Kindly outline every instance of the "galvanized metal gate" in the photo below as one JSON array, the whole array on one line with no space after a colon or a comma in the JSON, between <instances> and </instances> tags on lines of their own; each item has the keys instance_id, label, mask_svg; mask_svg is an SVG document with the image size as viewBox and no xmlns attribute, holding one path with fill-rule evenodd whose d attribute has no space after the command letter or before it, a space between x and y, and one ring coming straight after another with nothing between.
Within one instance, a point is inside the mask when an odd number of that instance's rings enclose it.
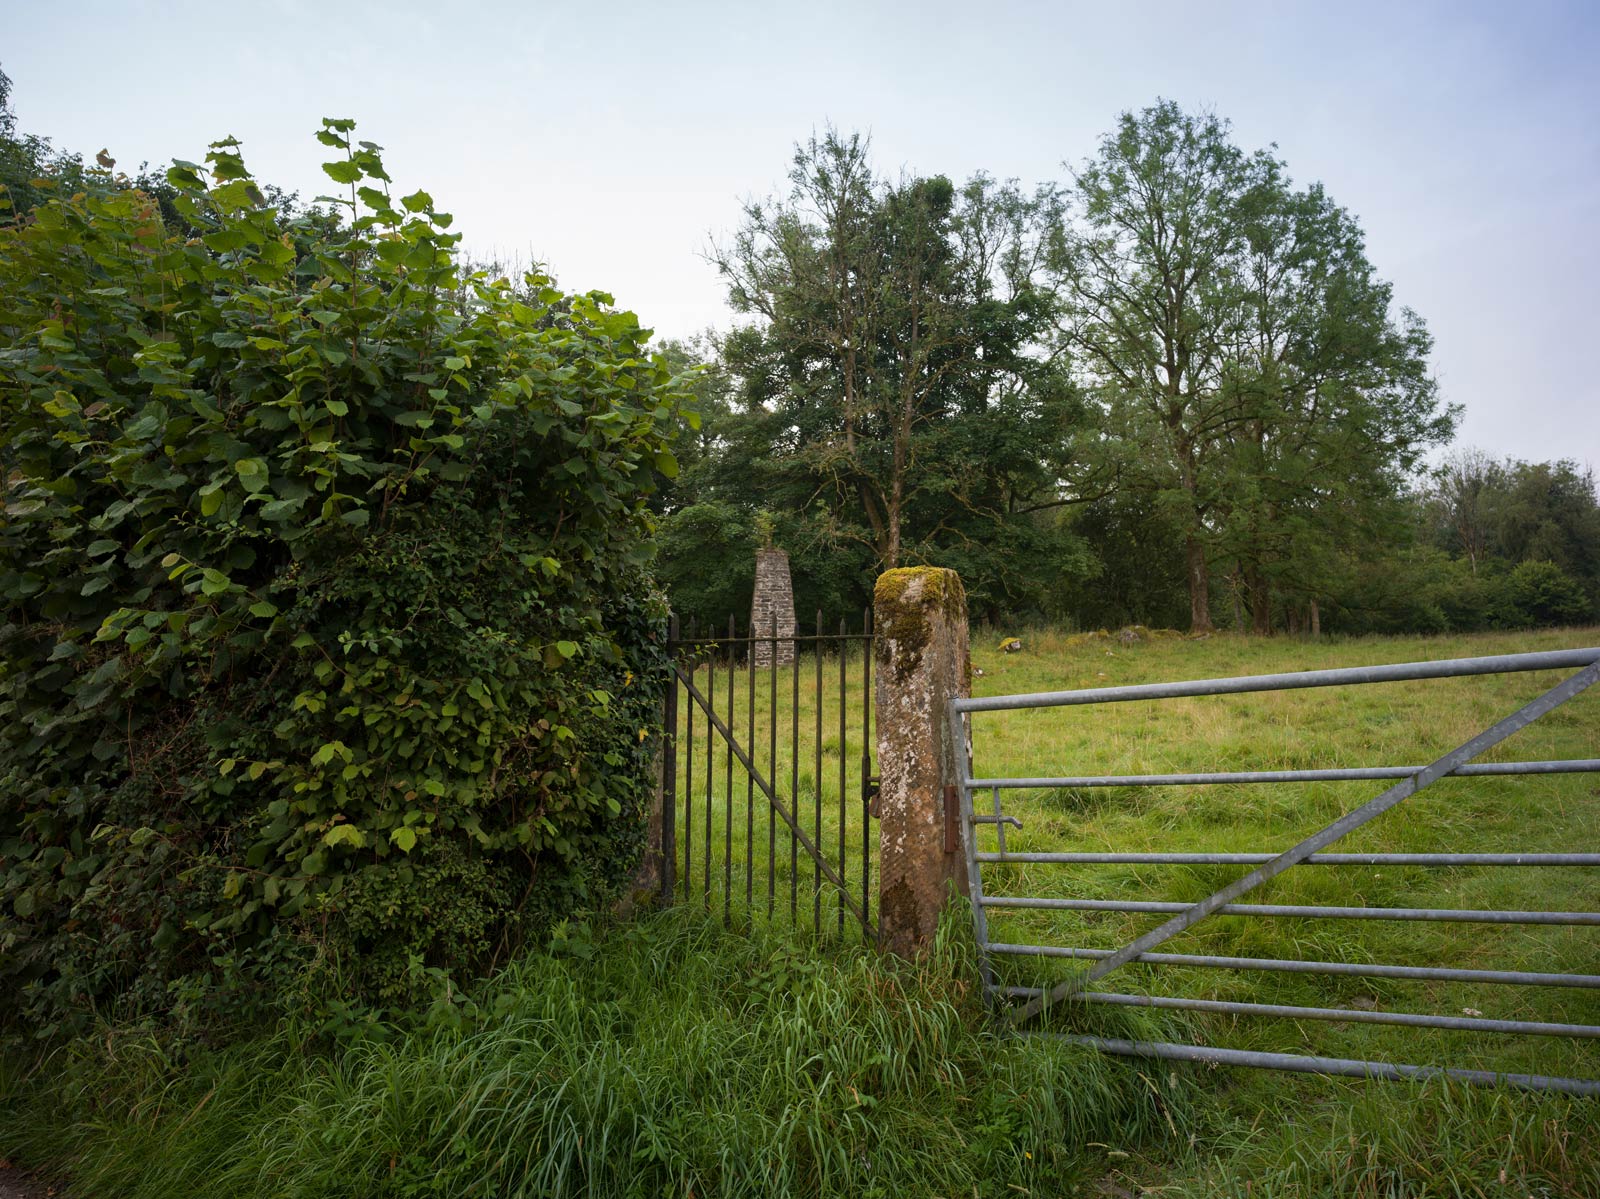
<instances>
[{"instance_id":1,"label":"galvanized metal gate","mask_svg":"<svg viewBox=\"0 0 1600 1199\"><path fill-rule=\"evenodd\" d=\"M1540 775L1600 771L1600 758L1479 763L1473 760L1600 680L1600 649L1590 649L1004 696L952 701L948 717L957 744L971 745L969 718L983 712L1249 693L1561 669L1577 672L1429 765L1049 777L985 777L970 763L959 781L963 838L984 984L997 1012L1018 1027L1082 1004L1130 1005L1197 1012L1586 1039L1600 1038L1600 1024L1488 1019L1478 1014L1452 1015L1271 1004L1093 990L1092 985L1128 963L1545 987L1600 988L1600 973L1532 972L1353 961L1320 961L1155 952L1158 946L1214 915L1359 920L1478 922L1505 925L1600 925L1598 912L1252 904L1236 902L1273 877L1300 866L1372 865L1505 868L1600 867L1600 853L1323 853L1350 832L1446 777ZM1021 822L1004 811L1001 795L1008 790L1295 783L1340 780L1394 780L1394 785L1281 853L1007 852L1006 829ZM1113 864L1255 866L1197 902L989 895L984 887L983 866L994 862L1086 867ZM1600 1096L1600 1080L1392 1063L1078 1034L1070 1037L1116 1055L1214 1062L1355 1077L1400 1078L1442 1073L1467 1081ZM1114 950L991 940L988 913L999 909L1156 913L1170 918ZM995 956L1072 959L1094 963L1084 972L1050 987L1002 985L995 978ZM989 801L981 814L975 805L978 795Z\"/></svg>"},{"instance_id":2,"label":"galvanized metal gate","mask_svg":"<svg viewBox=\"0 0 1600 1199\"><path fill-rule=\"evenodd\" d=\"M854 634L841 618L836 632L825 632L820 611L812 634L780 635L775 616L771 628L739 632L731 616L724 636L671 626L669 645L676 667L664 703L662 846L664 898L701 898L710 911L720 906L725 921L781 920L839 934L856 927L871 941L876 935L869 899L878 846L871 813L872 634L869 611ZM766 665L757 665L757 647L770 647Z\"/></svg>"}]
</instances>

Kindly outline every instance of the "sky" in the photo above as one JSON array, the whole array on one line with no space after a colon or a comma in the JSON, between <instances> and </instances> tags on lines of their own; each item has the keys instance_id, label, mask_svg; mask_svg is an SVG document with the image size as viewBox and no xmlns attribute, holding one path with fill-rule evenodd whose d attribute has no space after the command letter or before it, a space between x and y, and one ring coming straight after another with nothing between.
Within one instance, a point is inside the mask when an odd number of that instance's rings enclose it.
<instances>
[{"instance_id":1,"label":"sky","mask_svg":"<svg viewBox=\"0 0 1600 1199\"><path fill-rule=\"evenodd\" d=\"M475 254L545 262L568 290L605 289L665 338L732 323L707 247L737 227L741 202L780 190L795 143L826 124L870 134L880 171L1066 182L1121 113L1166 98L1228 118L1244 149L1274 144L1296 182L1319 181L1366 229L1369 257L1400 303L1421 313L1437 341L1433 361L1444 399L1465 408L1456 444L1535 461L1569 457L1600 468L1600 336L1600 4L1590 2L1444 3L1015 2L807 3L432 3L288 0L36 3L0 0L0 66L12 79L20 128L90 155L105 146L123 167L202 157L209 141L238 136L256 176L311 197L329 189L314 134L323 115L356 118L359 136L381 143L397 188L429 190Z\"/></svg>"}]
</instances>

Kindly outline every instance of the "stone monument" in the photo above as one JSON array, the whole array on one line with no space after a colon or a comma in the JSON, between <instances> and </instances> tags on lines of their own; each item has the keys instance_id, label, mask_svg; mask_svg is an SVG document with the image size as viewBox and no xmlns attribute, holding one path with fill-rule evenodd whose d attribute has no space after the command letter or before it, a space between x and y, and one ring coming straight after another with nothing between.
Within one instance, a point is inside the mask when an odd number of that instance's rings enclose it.
<instances>
[{"instance_id":1,"label":"stone monument","mask_svg":"<svg viewBox=\"0 0 1600 1199\"><path fill-rule=\"evenodd\" d=\"M795 660L795 638L797 630L791 574L787 552L769 545L757 550L755 577L751 614L752 635L757 638L753 645L754 664L758 667L771 667L775 648L777 665L792 665ZM775 615L778 639L776 646L771 639Z\"/></svg>"}]
</instances>

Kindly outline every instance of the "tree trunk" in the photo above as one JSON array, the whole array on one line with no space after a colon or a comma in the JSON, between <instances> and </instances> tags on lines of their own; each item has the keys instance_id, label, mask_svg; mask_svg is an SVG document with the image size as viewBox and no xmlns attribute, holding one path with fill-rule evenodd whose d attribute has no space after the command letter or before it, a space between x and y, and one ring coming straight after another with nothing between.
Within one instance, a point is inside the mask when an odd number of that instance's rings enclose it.
<instances>
[{"instance_id":1,"label":"tree trunk","mask_svg":"<svg viewBox=\"0 0 1600 1199\"><path fill-rule=\"evenodd\" d=\"M901 544L901 513L903 497L903 486L901 477L897 475L893 481L887 512L887 548L884 558L883 570L891 570L898 568Z\"/></svg>"},{"instance_id":2,"label":"tree trunk","mask_svg":"<svg viewBox=\"0 0 1600 1199\"><path fill-rule=\"evenodd\" d=\"M1252 630L1256 635L1269 636L1273 633L1272 608L1272 593L1270 580L1256 567L1249 567L1246 572L1250 594L1250 606L1252 617Z\"/></svg>"},{"instance_id":3,"label":"tree trunk","mask_svg":"<svg viewBox=\"0 0 1600 1199\"><path fill-rule=\"evenodd\" d=\"M1320 621L1320 612L1317 600L1314 598L1309 601L1310 631L1312 637L1317 638L1321 636Z\"/></svg>"},{"instance_id":4,"label":"tree trunk","mask_svg":"<svg viewBox=\"0 0 1600 1199\"><path fill-rule=\"evenodd\" d=\"M1191 633L1208 633L1214 631L1209 609L1208 576L1205 549L1198 537L1191 533L1186 538L1186 572L1191 604Z\"/></svg>"}]
</instances>

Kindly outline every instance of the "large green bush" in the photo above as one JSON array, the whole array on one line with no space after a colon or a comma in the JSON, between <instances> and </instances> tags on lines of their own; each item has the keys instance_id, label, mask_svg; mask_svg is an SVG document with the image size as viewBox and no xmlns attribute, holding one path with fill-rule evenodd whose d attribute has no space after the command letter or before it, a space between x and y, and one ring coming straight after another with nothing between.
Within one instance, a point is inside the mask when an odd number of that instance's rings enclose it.
<instances>
[{"instance_id":1,"label":"large green bush","mask_svg":"<svg viewBox=\"0 0 1600 1199\"><path fill-rule=\"evenodd\" d=\"M318 138L339 154L324 170L348 191L341 222L315 212L291 222L266 204L231 141L168 174L194 239L169 238L149 197L107 176L0 229L0 417L6 481L0 574L0 1005L41 1030L110 1001L142 1011L192 1011L245 996L401 1004L498 955L538 921L614 894L638 858L665 608L646 583L650 495L677 469L669 447L681 414L669 370L644 350L649 333L602 294L564 295L537 275L520 287L458 272L448 218L423 191L394 198L376 146L352 140L353 122L328 121Z\"/></svg>"}]
</instances>

